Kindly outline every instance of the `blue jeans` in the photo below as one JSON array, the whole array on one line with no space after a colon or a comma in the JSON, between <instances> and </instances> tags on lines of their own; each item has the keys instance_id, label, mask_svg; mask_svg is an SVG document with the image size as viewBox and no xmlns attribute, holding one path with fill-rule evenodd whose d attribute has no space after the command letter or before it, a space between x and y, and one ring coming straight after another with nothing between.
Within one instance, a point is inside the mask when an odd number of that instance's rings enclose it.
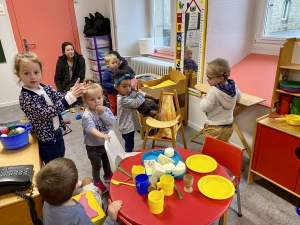
<instances>
[{"instance_id":1,"label":"blue jeans","mask_svg":"<svg viewBox=\"0 0 300 225\"><path fill-rule=\"evenodd\" d=\"M104 146L86 146L88 157L90 159L92 167L92 174L94 182L96 183L100 180L100 176L101 162L102 161L104 173L104 176L102 177L107 177L111 174L111 170L109 160Z\"/></svg>"},{"instance_id":2,"label":"blue jeans","mask_svg":"<svg viewBox=\"0 0 300 225\"><path fill-rule=\"evenodd\" d=\"M125 141L125 152L132 152L134 147L134 137L135 131L125 134L122 134L122 136Z\"/></svg>"},{"instance_id":3,"label":"blue jeans","mask_svg":"<svg viewBox=\"0 0 300 225\"><path fill-rule=\"evenodd\" d=\"M56 141L56 143L52 145L43 145L43 143L41 142L39 142L39 152L40 156L45 164L54 159L60 157L64 157L65 153L65 146L63 136L61 131L59 128L58 132L57 130L55 135Z\"/></svg>"}]
</instances>

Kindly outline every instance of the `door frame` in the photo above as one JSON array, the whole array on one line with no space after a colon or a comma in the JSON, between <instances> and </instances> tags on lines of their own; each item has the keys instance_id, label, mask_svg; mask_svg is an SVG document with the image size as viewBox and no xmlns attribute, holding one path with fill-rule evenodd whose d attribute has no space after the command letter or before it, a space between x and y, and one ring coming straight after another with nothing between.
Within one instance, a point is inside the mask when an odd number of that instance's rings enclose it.
<instances>
[{"instance_id":1,"label":"door frame","mask_svg":"<svg viewBox=\"0 0 300 225\"><path fill-rule=\"evenodd\" d=\"M13 0L6 0L6 3L9 16L16 44L18 52L23 52L25 51L25 47L18 27L17 18L16 20L13 4ZM73 36L74 34L75 43L73 43L74 47L75 48L77 52L81 54L81 50L79 37L77 24L76 20L75 11L73 0L67 0L68 2L70 17L72 26Z\"/></svg>"}]
</instances>

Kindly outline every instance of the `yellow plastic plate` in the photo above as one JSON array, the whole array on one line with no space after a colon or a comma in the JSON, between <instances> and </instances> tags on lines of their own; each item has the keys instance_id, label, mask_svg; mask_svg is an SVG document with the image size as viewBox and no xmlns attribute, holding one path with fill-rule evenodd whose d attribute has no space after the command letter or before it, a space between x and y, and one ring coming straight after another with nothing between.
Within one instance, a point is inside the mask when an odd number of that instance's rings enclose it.
<instances>
[{"instance_id":1,"label":"yellow plastic plate","mask_svg":"<svg viewBox=\"0 0 300 225\"><path fill-rule=\"evenodd\" d=\"M217 164L216 160L209 156L202 154L194 154L196 155L189 156L186 160L186 164L188 168L196 172L203 173L207 173L213 171L217 168Z\"/></svg>"},{"instance_id":2,"label":"yellow plastic plate","mask_svg":"<svg viewBox=\"0 0 300 225\"><path fill-rule=\"evenodd\" d=\"M234 194L235 190L235 188L232 182L224 177L216 175L209 175L202 177L198 182L198 188L201 193L207 197L214 199L220 200L229 198Z\"/></svg>"},{"instance_id":3,"label":"yellow plastic plate","mask_svg":"<svg viewBox=\"0 0 300 225\"><path fill-rule=\"evenodd\" d=\"M290 125L294 125L299 126L300 124L300 117L299 115L289 114L284 117L276 118L274 119L278 120L284 120Z\"/></svg>"}]
</instances>

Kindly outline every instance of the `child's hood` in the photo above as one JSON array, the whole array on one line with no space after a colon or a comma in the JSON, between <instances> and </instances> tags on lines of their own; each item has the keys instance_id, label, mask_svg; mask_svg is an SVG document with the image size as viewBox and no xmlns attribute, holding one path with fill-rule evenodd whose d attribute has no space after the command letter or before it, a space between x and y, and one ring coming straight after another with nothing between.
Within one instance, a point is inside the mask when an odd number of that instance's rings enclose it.
<instances>
[{"instance_id":1,"label":"child's hood","mask_svg":"<svg viewBox=\"0 0 300 225\"><path fill-rule=\"evenodd\" d=\"M234 80L228 79L226 84L219 84L214 86L216 89L216 95L222 106L226 109L230 109L234 107L236 103L236 89Z\"/></svg>"}]
</instances>

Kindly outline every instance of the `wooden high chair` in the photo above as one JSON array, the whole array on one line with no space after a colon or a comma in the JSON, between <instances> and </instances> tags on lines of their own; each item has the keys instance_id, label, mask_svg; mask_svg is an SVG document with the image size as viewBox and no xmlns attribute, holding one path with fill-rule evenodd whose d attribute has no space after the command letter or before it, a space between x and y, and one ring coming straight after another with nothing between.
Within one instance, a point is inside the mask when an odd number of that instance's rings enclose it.
<instances>
[{"instance_id":1,"label":"wooden high chair","mask_svg":"<svg viewBox=\"0 0 300 225\"><path fill-rule=\"evenodd\" d=\"M172 148L176 147L176 131L180 129L184 146L184 148L187 148L184 132L181 114L176 90L173 91L173 93L169 92L164 92L163 89L161 91L159 105L158 104L159 114L154 118L148 117L146 120L147 127L146 128L146 132L143 143L142 149L145 149L147 139L152 139L152 149L156 146L161 147L166 147L162 146L155 145L155 141L172 142ZM149 132L154 128L154 135L149 137ZM159 130L157 134L157 129ZM170 99L169 97L173 97ZM175 101L175 106L174 104Z\"/></svg>"}]
</instances>

